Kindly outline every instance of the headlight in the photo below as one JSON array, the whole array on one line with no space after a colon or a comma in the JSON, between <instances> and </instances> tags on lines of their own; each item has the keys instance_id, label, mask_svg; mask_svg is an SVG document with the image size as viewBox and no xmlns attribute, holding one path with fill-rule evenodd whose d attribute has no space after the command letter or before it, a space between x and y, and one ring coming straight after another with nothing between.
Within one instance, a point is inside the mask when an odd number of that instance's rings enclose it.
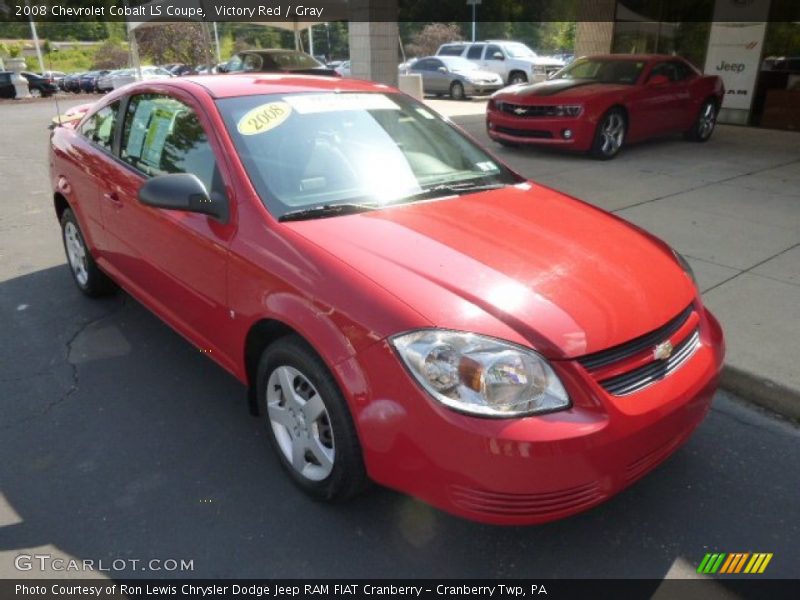
<instances>
[{"instance_id":1,"label":"headlight","mask_svg":"<svg viewBox=\"0 0 800 600\"><path fill-rule=\"evenodd\" d=\"M556 116L563 116L576 117L581 113L582 109L581 105L558 105L554 107L554 111Z\"/></svg>"},{"instance_id":2,"label":"headlight","mask_svg":"<svg viewBox=\"0 0 800 600\"><path fill-rule=\"evenodd\" d=\"M693 270L691 266L684 256L679 253L673 249L673 253L677 261L684 271L691 279L695 286L697 286L696 278Z\"/></svg>"},{"instance_id":3,"label":"headlight","mask_svg":"<svg viewBox=\"0 0 800 600\"><path fill-rule=\"evenodd\" d=\"M570 400L561 382L545 359L533 351L507 342L475 334L433 329L427 329L394 336L391 341L404 363L423 388L439 402L457 411L488 417L517 417L569 408Z\"/></svg>"}]
</instances>

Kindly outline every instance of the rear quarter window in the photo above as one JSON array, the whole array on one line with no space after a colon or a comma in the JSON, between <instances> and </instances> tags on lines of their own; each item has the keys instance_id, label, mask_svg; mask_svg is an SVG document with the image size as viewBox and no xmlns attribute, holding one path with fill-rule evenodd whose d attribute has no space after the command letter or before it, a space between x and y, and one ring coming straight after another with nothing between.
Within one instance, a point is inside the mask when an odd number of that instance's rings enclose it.
<instances>
[{"instance_id":1,"label":"rear quarter window","mask_svg":"<svg viewBox=\"0 0 800 600\"><path fill-rule=\"evenodd\" d=\"M79 133L92 143L110 152L112 149L113 140L120 103L118 101L100 109L85 120L79 129Z\"/></svg>"},{"instance_id":2,"label":"rear quarter window","mask_svg":"<svg viewBox=\"0 0 800 600\"><path fill-rule=\"evenodd\" d=\"M451 46L445 46L440 49L438 53L439 55L450 56L460 56L463 51L464 47L463 45L455 45Z\"/></svg>"}]
</instances>

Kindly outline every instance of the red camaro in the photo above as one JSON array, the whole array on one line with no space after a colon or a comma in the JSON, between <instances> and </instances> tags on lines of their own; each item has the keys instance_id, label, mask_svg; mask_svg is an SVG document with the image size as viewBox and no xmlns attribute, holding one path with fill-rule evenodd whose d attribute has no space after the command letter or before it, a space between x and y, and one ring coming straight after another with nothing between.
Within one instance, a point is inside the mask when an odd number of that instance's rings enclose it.
<instances>
[{"instance_id":1,"label":"red camaro","mask_svg":"<svg viewBox=\"0 0 800 600\"><path fill-rule=\"evenodd\" d=\"M679 131L689 139L701 142L708 140L712 134L724 92L720 77L702 75L693 65L678 57L662 55L597 55L578 59L557 73L549 80L538 84L510 86L494 94L489 102L487 112L487 131L491 138L504 145L538 144L589 152L598 159L614 158L624 144Z\"/></svg>"},{"instance_id":2,"label":"red camaro","mask_svg":"<svg viewBox=\"0 0 800 600\"><path fill-rule=\"evenodd\" d=\"M351 497L370 479L469 518L498 523L533 523L563 517L600 503L652 469L683 443L708 411L723 357L721 327L703 305L688 264L665 243L607 213L518 176L428 107L384 85L308 76L236 75L138 83L116 91L99 101L76 127L54 128L50 156L55 205L72 274L80 290L92 297L121 286L249 388L253 411L260 414L280 462L299 488L327 501Z\"/></svg>"}]
</instances>

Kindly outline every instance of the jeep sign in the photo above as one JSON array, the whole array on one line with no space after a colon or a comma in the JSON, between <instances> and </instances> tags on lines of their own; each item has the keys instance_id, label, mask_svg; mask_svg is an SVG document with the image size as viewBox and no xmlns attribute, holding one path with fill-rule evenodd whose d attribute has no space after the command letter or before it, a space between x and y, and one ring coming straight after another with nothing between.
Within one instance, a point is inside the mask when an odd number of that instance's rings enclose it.
<instances>
[{"instance_id":1,"label":"jeep sign","mask_svg":"<svg viewBox=\"0 0 800 600\"><path fill-rule=\"evenodd\" d=\"M766 27L766 23L755 21L759 18L768 18L765 9L763 16L752 14L757 7L749 5L732 7L726 3L723 3L728 18L724 21L715 19L711 26L709 43L704 72L710 75L716 75L722 78L726 91L721 108L744 112L737 114L730 111L726 119L735 122L746 122L752 102L752 98L758 73ZM741 15L744 20L737 22L732 21L730 12L736 9L749 12ZM720 1L716 1L716 8L720 11ZM769 2L764 2L765 7L769 6Z\"/></svg>"}]
</instances>

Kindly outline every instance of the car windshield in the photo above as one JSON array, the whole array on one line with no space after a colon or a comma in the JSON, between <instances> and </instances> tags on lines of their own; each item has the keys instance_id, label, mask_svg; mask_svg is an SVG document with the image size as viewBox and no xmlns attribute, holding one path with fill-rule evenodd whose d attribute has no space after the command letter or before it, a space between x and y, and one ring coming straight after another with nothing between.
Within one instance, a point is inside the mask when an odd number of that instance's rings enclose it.
<instances>
[{"instance_id":1,"label":"car windshield","mask_svg":"<svg viewBox=\"0 0 800 600\"><path fill-rule=\"evenodd\" d=\"M507 52L511 57L516 58L528 58L537 56L535 52L534 52L524 44L520 43L511 43L504 46Z\"/></svg>"},{"instance_id":2,"label":"car windshield","mask_svg":"<svg viewBox=\"0 0 800 600\"><path fill-rule=\"evenodd\" d=\"M626 59L598 58L586 58L577 60L554 74L553 79L566 79L587 80L599 83L620 84L632 85L636 83L645 65L644 61Z\"/></svg>"},{"instance_id":3,"label":"car windshield","mask_svg":"<svg viewBox=\"0 0 800 600\"><path fill-rule=\"evenodd\" d=\"M217 104L240 157L257 192L269 210L278 218L307 209L349 205L369 209L518 183L522 180L487 154L448 123L415 100L399 94L317 92L236 97L218 100Z\"/></svg>"},{"instance_id":4,"label":"car windshield","mask_svg":"<svg viewBox=\"0 0 800 600\"><path fill-rule=\"evenodd\" d=\"M478 70L479 68L476 64L464 58L458 57L453 57L441 56L437 58L442 61L451 71L469 71Z\"/></svg>"},{"instance_id":5,"label":"car windshield","mask_svg":"<svg viewBox=\"0 0 800 600\"><path fill-rule=\"evenodd\" d=\"M272 60L278 68L285 70L290 70L311 69L323 66L318 61L309 55L299 52L289 52L276 52L267 54L268 58Z\"/></svg>"}]
</instances>

